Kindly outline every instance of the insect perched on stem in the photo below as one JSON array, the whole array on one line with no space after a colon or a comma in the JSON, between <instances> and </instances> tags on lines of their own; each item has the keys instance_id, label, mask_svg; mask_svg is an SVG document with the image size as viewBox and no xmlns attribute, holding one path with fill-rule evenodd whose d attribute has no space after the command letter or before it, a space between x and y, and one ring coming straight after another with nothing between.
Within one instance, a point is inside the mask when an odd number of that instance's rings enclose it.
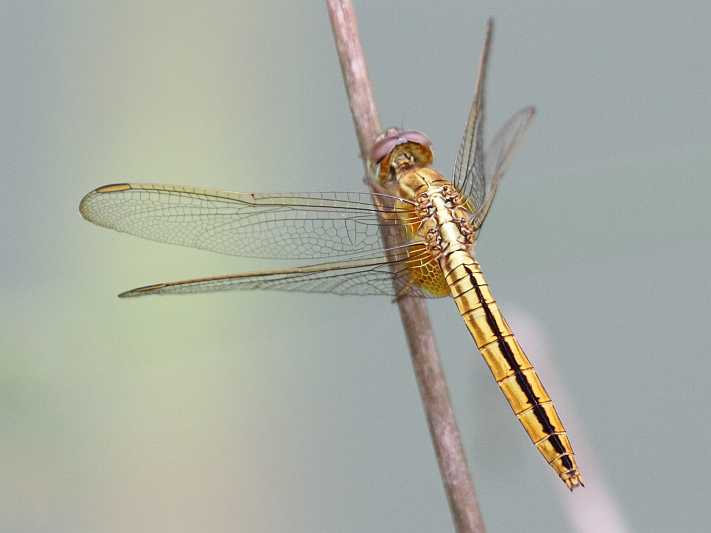
<instances>
[{"instance_id":1,"label":"insect perched on stem","mask_svg":"<svg viewBox=\"0 0 711 533\"><path fill-rule=\"evenodd\" d=\"M492 35L492 23L488 24L475 92L451 181L432 168L431 141L421 132L389 128L373 146L370 156L374 191L369 193L239 193L172 185L124 183L103 186L87 194L80 203L80 214L95 224L156 241L198 248L231 255L320 261L311 265L158 283L122 292L121 297L233 290L264 289L349 295L383 295L395 298L451 296L486 363L515 414L540 453L571 491L583 484L570 442L555 408L532 365L503 316L474 255L474 245L514 151L535 114L531 106L513 114L484 151L484 109L485 81Z\"/></svg>"}]
</instances>

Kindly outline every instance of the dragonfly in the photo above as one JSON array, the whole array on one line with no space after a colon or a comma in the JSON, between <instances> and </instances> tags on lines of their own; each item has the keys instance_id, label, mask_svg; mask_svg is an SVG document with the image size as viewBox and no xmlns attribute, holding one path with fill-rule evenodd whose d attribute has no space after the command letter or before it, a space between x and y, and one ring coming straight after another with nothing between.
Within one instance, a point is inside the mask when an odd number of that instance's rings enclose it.
<instances>
[{"instance_id":1,"label":"dragonfly","mask_svg":"<svg viewBox=\"0 0 711 533\"><path fill-rule=\"evenodd\" d=\"M432 167L433 155L431 140L419 131L390 128L378 137L370 152L371 191L334 193L244 193L175 185L124 183L106 185L89 192L80 203L80 215L94 224L151 240L237 256L315 261L308 265L157 283L128 290L118 295L123 298L151 295L187 294L234 290L272 290L345 295L377 295L395 298L452 298L477 347L518 420L542 456L571 491L584 485L571 443L555 407L534 368L502 314L474 254L475 244L515 148L534 117L535 109L529 106L512 115L484 150L485 86L494 25L488 20L473 98L450 181Z\"/></svg>"}]
</instances>

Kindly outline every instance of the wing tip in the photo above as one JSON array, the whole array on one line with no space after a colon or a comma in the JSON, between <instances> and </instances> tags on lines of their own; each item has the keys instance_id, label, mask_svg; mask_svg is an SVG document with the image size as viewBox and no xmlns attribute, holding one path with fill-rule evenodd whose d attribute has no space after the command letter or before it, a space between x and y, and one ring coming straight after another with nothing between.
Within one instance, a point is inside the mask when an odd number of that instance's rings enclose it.
<instances>
[{"instance_id":1,"label":"wing tip","mask_svg":"<svg viewBox=\"0 0 711 533\"><path fill-rule=\"evenodd\" d=\"M85 195L80 202L79 207L79 211L83 218L87 220L92 221L89 215L89 210L88 206L91 199L98 195L102 194L125 191L132 188L131 184L125 182L121 183L117 183L107 184L94 189Z\"/></svg>"},{"instance_id":2,"label":"wing tip","mask_svg":"<svg viewBox=\"0 0 711 533\"><path fill-rule=\"evenodd\" d=\"M155 294L159 291L164 288L169 284L166 283L158 283L128 290L118 294L118 298L127 298L143 296L153 294Z\"/></svg>"},{"instance_id":3,"label":"wing tip","mask_svg":"<svg viewBox=\"0 0 711 533\"><path fill-rule=\"evenodd\" d=\"M99 194L117 192L124 191L132 188L131 184L123 182L121 183L114 183L101 186L93 190L90 194Z\"/></svg>"}]
</instances>

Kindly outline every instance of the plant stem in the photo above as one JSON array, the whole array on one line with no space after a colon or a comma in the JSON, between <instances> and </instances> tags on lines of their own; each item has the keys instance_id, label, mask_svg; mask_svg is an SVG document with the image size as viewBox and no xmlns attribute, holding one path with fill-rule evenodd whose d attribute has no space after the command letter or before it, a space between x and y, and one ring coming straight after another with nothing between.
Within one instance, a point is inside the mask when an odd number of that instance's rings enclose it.
<instances>
[{"instance_id":1,"label":"plant stem","mask_svg":"<svg viewBox=\"0 0 711 533\"><path fill-rule=\"evenodd\" d=\"M420 298L404 297L397 301L417 381L440 471L455 526L457 533L483 533L485 529L449 395L448 388L437 350L431 324L424 300ZM358 33L355 13L350 0L327 0L327 5L363 163L367 174L370 149L381 129L368 75L366 64Z\"/></svg>"}]
</instances>

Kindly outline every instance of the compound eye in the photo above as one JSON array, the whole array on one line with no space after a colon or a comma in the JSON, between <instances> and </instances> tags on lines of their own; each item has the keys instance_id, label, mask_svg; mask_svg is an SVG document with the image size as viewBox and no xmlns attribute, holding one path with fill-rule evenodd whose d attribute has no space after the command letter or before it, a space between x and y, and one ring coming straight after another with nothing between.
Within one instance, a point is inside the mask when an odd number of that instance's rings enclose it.
<instances>
[{"instance_id":1,"label":"compound eye","mask_svg":"<svg viewBox=\"0 0 711 533\"><path fill-rule=\"evenodd\" d=\"M433 144L430 139L423 133L415 130L408 131L404 131L400 132L400 137L404 139L409 142L411 142L429 147Z\"/></svg>"},{"instance_id":2,"label":"compound eye","mask_svg":"<svg viewBox=\"0 0 711 533\"><path fill-rule=\"evenodd\" d=\"M404 131L397 128L389 128L379 138L372 147L370 155L370 160L378 164L383 159L398 145L410 142L422 145L428 147L432 144L428 137L423 133L413 130Z\"/></svg>"},{"instance_id":3,"label":"compound eye","mask_svg":"<svg viewBox=\"0 0 711 533\"><path fill-rule=\"evenodd\" d=\"M399 143L397 137L386 136L375 143L371 150L370 159L377 164L385 158Z\"/></svg>"}]
</instances>

